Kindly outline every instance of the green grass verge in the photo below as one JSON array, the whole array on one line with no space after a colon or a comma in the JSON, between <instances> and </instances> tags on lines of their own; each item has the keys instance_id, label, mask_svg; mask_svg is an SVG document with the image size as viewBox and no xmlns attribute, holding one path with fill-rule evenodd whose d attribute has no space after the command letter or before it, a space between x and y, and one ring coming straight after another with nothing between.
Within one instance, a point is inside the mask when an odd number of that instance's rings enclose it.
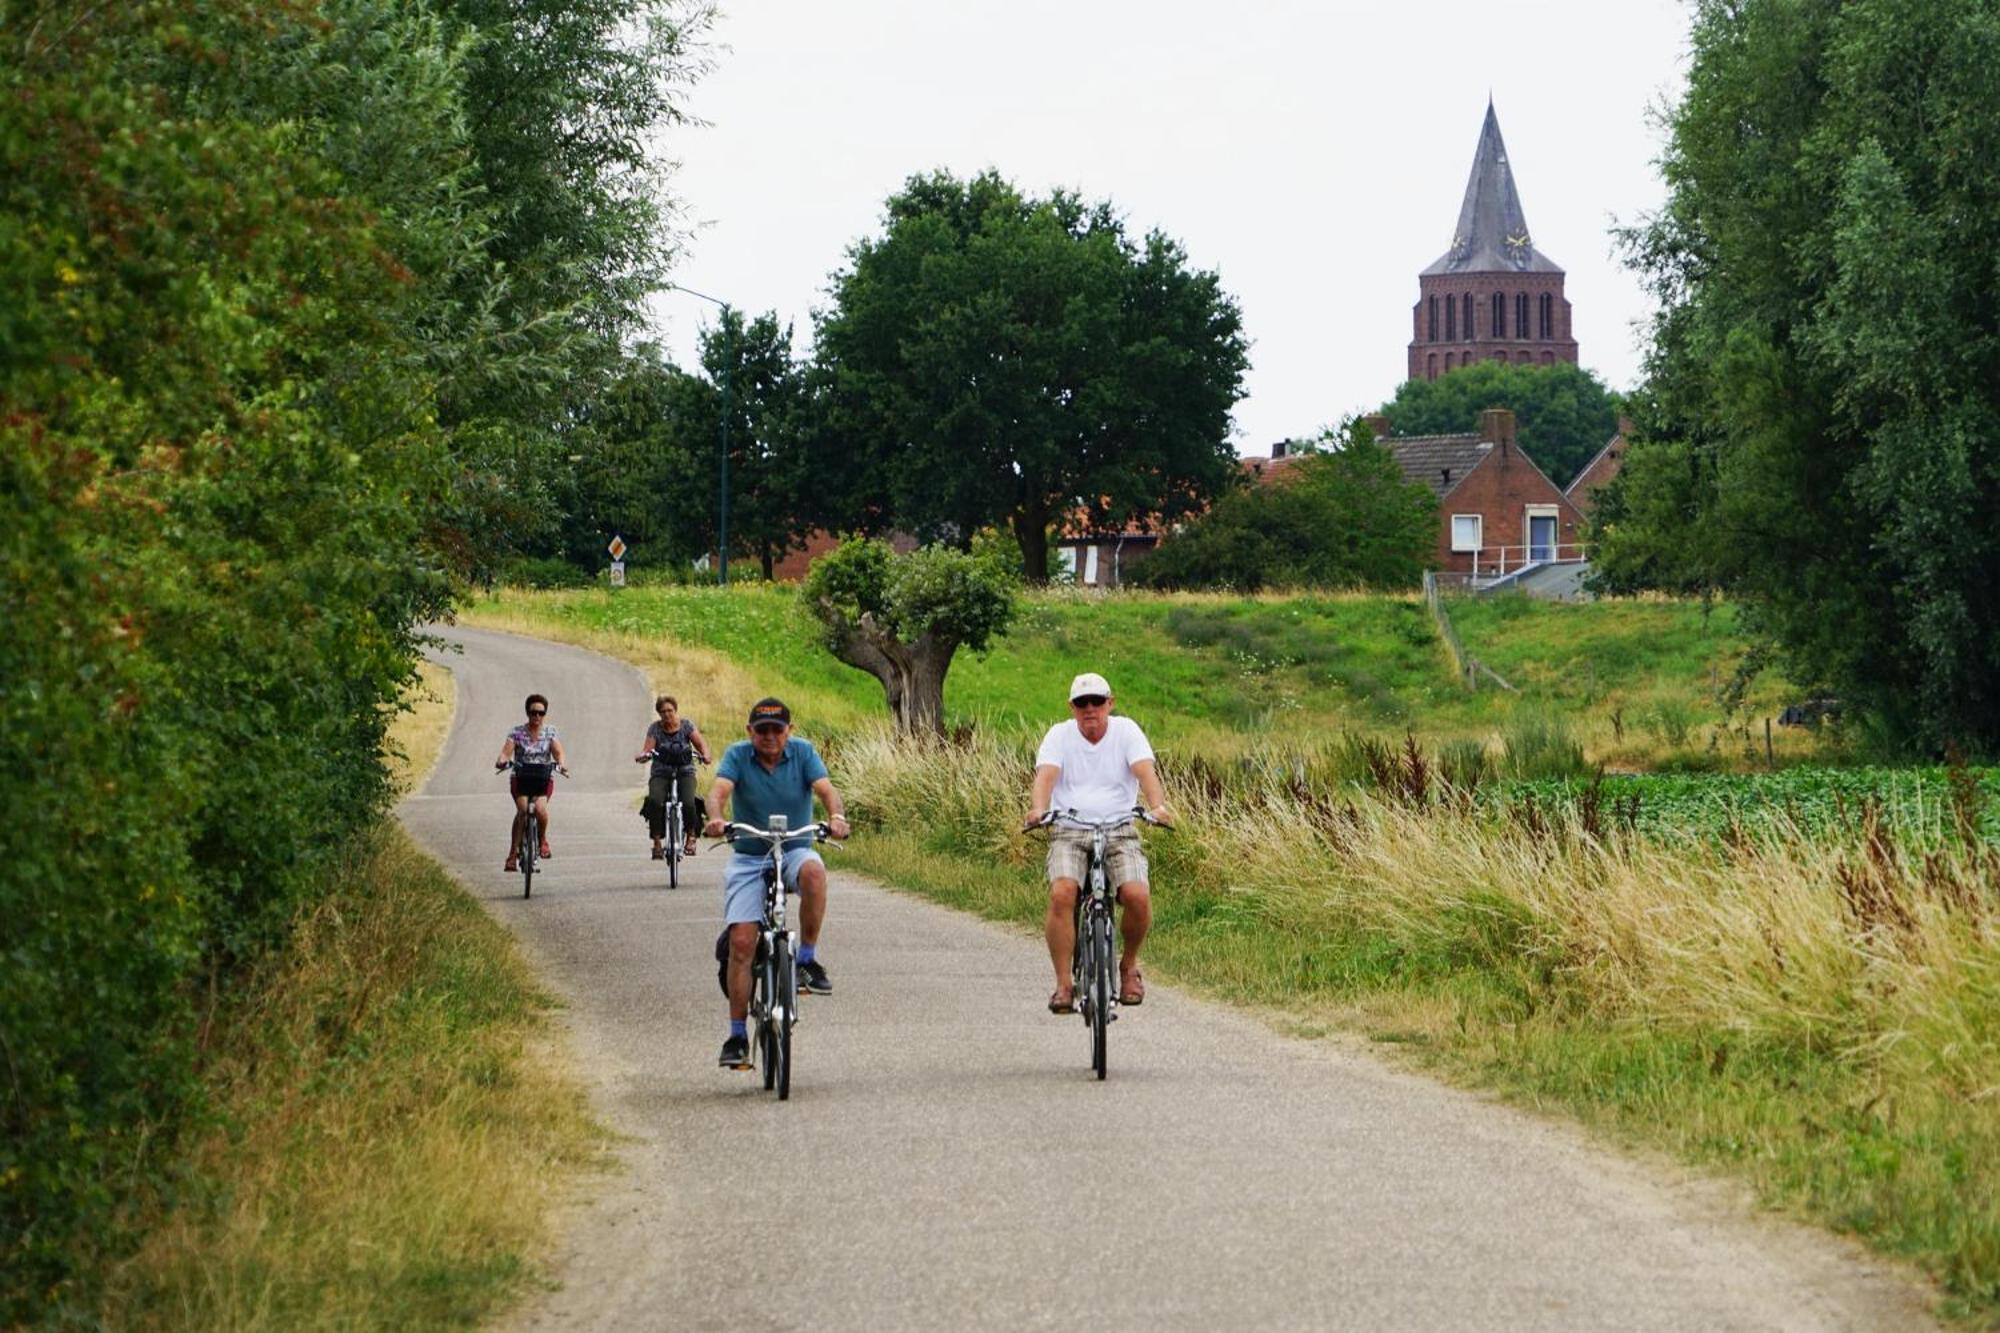
<instances>
[{"instance_id":1,"label":"green grass verge","mask_svg":"<svg viewBox=\"0 0 2000 1333\"><path fill-rule=\"evenodd\" d=\"M2000 1208L1990 1191L2000 1153L2000 1122L1926 1070L1894 1076L1866 1052L1757 1038L1717 1025L1698 1030L1614 1020L1576 1003L1544 961L1503 937L1518 924L1497 900L1456 926L1434 922L1421 943L1357 925L1349 931L1306 928L1262 910L1228 885L1181 878L1169 838L1154 835L1161 869L1146 964L1154 979L1262 1012L1298 1036L1353 1032L1427 1071L1535 1109L1560 1111L1622 1143L1653 1148L1745 1179L1764 1203L1849 1234L1931 1273L1944 1289L1941 1313L1972 1326L2000 1326ZM1039 934L1046 893L1033 864L927 846L917 834L868 832L851 841L843 863L895 888ZM1991 974L1963 1001L1993 1009Z\"/></svg>"},{"instance_id":2,"label":"green grass verge","mask_svg":"<svg viewBox=\"0 0 2000 1333\"><path fill-rule=\"evenodd\" d=\"M289 947L249 980L210 1031L205 1073L216 1113L187 1147L187 1186L175 1204L149 1221L144 1247L109 1274L91 1322L111 1327L340 1329L473 1328L532 1281L556 1194L601 1158L607 1139L588 1117L582 1089L552 1047L547 998L504 931L393 824L353 861L298 929Z\"/></svg>"}]
</instances>

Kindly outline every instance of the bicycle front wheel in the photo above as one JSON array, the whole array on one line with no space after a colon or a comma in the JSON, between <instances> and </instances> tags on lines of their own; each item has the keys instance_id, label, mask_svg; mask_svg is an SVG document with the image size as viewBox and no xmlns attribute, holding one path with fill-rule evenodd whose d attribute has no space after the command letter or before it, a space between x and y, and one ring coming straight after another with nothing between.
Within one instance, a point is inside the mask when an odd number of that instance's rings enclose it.
<instances>
[{"instance_id":1,"label":"bicycle front wheel","mask_svg":"<svg viewBox=\"0 0 2000 1333\"><path fill-rule=\"evenodd\" d=\"M524 834L520 857L520 863L523 879L523 899L531 898L533 877L536 869L536 860L539 843L539 821L531 811L524 823Z\"/></svg>"},{"instance_id":2,"label":"bicycle front wheel","mask_svg":"<svg viewBox=\"0 0 2000 1333\"><path fill-rule=\"evenodd\" d=\"M1091 1054L1092 1069L1100 1081L1106 1078L1108 1070L1108 1023L1110 1019L1112 959L1110 922L1107 916L1095 916L1090 926L1089 971Z\"/></svg>"},{"instance_id":3,"label":"bicycle front wheel","mask_svg":"<svg viewBox=\"0 0 2000 1333\"><path fill-rule=\"evenodd\" d=\"M670 889L677 888L684 843L679 802L673 802L668 805L665 833L667 840L666 857Z\"/></svg>"},{"instance_id":4,"label":"bicycle front wheel","mask_svg":"<svg viewBox=\"0 0 2000 1333\"><path fill-rule=\"evenodd\" d=\"M781 936L774 949L773 970L778 1003L774 1016L773 1051L776 1069L775 1085L780 1101L789 1099L792 1064L792 1032L797 1011L797 989L796 964L789 937Z\"/></svg>"}]
</instances>

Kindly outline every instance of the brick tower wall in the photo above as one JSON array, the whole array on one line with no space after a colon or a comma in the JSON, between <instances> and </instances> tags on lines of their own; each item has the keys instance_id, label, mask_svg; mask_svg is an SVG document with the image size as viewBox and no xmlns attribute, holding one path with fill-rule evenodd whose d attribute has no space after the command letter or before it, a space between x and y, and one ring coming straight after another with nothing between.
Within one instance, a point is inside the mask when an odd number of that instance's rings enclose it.
<instances>
[{"instance_id":1,"label":"brick tower wall","mask_svg":"<svg viewBox=\"0 0 2000 1333\"><path fill-rule=\"evenodd\" d=\"M1429 379L1472 362L1497 359L1519 364L1577 363L1579 350L1571 328L1572 307L1563 294L1564 275L1559 272L1472 272L1420 276L1420 296L1412 311L1412 338L1408 350L1408 379ZM1542 335L1541 299L1546 293L1551 299L1552 326L1547 337ZM1502 329L1496 334L1493 324L1493 296L1497 291L1505 300ZM1519 296L1527 296L1527 329L1518 328ZM1471 296L1471 328L1465 327L1465 297ZM1431 325L1432 300L1438 302L1435 329ZM1454 306L1447 316L1447 300Z\"/></svg>"}]
</instances>

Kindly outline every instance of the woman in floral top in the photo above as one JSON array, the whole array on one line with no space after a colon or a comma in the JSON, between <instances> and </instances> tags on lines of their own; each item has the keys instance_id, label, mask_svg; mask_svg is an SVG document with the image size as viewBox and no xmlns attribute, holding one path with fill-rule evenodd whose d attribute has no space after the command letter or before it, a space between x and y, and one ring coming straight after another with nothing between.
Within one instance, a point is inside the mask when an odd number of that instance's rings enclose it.
<instances>
[{"instance_id":1,"label":"woman in floral top","mask_svg":"<svg viewBox=\"0 0 2000 1333\"><path fill-rule=\"evenodd\" d=\"M554 727L545 721L548 708L547 698L538 693L526 697L526 722L510 731L496 761L496 771L519 759L522 763L551 765L564 776L568 776L562 747ZM510 791L516 808L504 870L511 872L518 869L518 849L531 798L535 803L541 831L539 854L543 859L552 856L548 835L550 826L548 806L553 787L553 776L545 772L524 774L517 769L510 779Z\"/></svg>"}]
</instances>

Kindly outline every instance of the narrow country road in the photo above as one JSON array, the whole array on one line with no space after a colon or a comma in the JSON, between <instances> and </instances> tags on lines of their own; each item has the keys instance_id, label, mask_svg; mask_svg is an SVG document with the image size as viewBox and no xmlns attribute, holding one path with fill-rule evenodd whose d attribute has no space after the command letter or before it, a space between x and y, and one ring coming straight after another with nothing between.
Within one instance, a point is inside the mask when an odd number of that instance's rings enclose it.
<instances>
[{"instance_id":1,"label":"narrow country road","mask_svg":"<svg viewBox=\"0 0 2000 1333\"><path fill-rule=\"evenodd\" d=\"M1846 1242L1745 1213L1723 1188L1628 1164L1566 1129L1387 1068L1338 1044L1281 1037L1251 1017L1159 987L1113 1027L1109 1082L1089 1078L1081 1022L1046 1015L1047 962L1038 940L842 876L837 862L823 953L836 993L805 999L790 1103L714 1063L725 1022L711 951L720 916L720 854L704 849L680 892L667 891L635 811L644 776L631 759L651 712L646 684L632 668L575 649L494 633L451 630L459 713L433 779L400 811L406 826L515 932L569 1008L567 1020L599 1113L628 1138L619 1169L568 1217L555 1290L533 1296L511 1322L523 1328L851 1330L1092 1326L1109 1329L1856 1329L1927 1326L1924 1292ZM546 693L574 775L553 802L554 855L529 902L502 869L507 803L490 763L529 690ZM741 720L694 714L717 748L742 735Z\"/></svg>"}]
</instances>

